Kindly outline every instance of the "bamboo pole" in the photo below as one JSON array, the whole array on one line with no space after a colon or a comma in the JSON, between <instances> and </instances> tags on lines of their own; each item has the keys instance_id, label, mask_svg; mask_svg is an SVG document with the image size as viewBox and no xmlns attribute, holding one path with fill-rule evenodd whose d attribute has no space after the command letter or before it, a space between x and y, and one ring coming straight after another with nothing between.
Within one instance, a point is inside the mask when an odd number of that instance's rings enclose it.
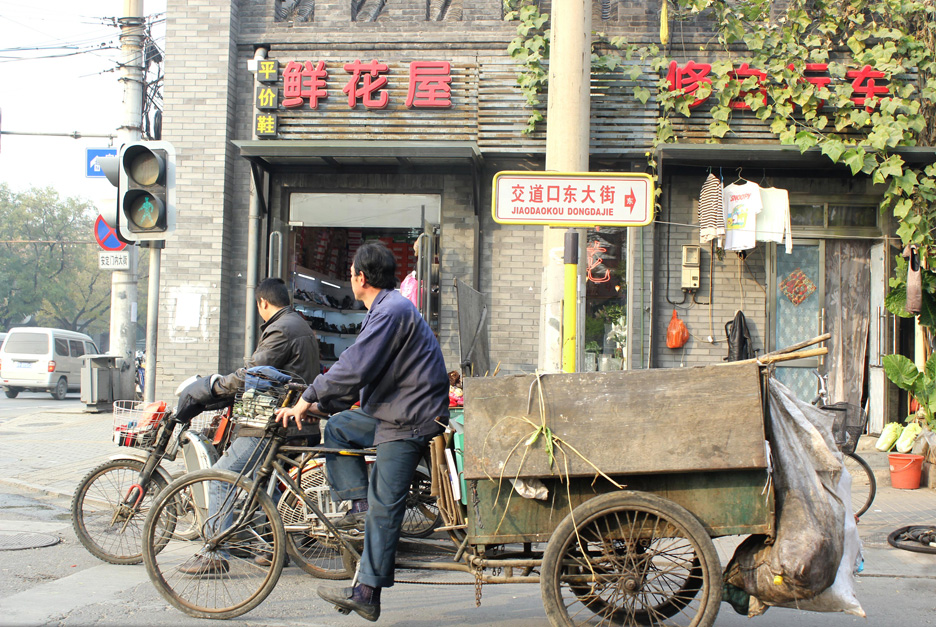
<instances>
[{"instance_id":1,"label":"bamboo pole","mask_svg":"<svg viewBox=\"0 0 936 627\"><path fill-rule=\"evenodd\" d=\"M831 335L829 332L811 339L787 347L781 348L761 356L760 359L762 360L766 357L775 355L791 353L807 347L830 339Z\"/></svg>"},{"instance_id":2,"label":"bamboo pole","mask_svg":"<svg viewBox=\"0 0 936 627\"><path fill-rule=\"evenodd\" d=\"M819 348L789 353L773 353L756 358L731 362L727 362L725 365L750 364L756 363L762 365L784 361L813 357L827 354L828 350L825 346Z\"/></svg>"}]
</instances>

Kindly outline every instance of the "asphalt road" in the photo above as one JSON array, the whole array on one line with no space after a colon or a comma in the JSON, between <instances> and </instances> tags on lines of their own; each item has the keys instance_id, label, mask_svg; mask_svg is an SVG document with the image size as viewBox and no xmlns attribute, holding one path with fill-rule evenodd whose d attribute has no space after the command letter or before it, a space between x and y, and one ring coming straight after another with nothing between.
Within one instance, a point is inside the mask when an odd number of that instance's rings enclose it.
<instances>
[{"instance_id":1,"label":"asphalt road","mask_svg":"<svg viewBox=\"0 0 936 627\"><path fill-rule=\"evenodd\" d=\"M80 393L71 391L63 401L57 401L49 393L41 392L27 392L23 391L13 400L0 393L0 423L4 420L35 412L55 411L69 408L83 408L84 404L80 400Z\"/></svg>"}]
</instances>

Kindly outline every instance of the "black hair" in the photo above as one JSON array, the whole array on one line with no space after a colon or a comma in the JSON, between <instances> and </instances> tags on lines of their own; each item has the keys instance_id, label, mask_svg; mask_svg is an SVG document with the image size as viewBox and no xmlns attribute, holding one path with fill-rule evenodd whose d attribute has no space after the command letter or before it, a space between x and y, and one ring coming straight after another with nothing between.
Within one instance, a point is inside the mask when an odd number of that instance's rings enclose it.
<instances>
[{"instance_id":1,"label":"black hair","mask_svg":"<svg viewBox=\"0 0 936 627\"><path fill-rule=\"evenodd\" d=\"M356 251L353 262L353 266L358 274L363 272L369 285L381 289L395 289L397 284L396 275L397 263L394 255L381 240L370 240L361 245Z\"/></svg>"},{"instance_id":2,"label":"black hair","mask_svg":"<svg viewBox=\"0 0 936 627\"><path fill-rule=\"evenodd\" d=\"M284 281L279 278L267 278L260 282L255 291L255 298L258 303L261 298L266 300L273 306L281 308L290 305L290 297L288 289Z\"/></svg>"}]
</instances>

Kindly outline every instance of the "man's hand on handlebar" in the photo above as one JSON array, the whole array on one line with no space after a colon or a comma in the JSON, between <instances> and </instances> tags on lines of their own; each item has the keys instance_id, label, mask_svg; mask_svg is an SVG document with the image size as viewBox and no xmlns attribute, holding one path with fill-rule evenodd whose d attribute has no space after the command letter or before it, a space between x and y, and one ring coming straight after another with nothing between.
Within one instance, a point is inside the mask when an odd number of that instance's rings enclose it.
<instances>
[{"instance_id":1,"label":"man's hand on handlebar","mask_svg":"<svg viewBox=\"0 0 936 627\"><path fill-rule=\"evenodd\" d=\"M309 403L301 398L294 407L288 408L281 408L277 410L277 420L285 427L289 426L290 419L294 420L298 428L302 429L302 423L311 421L316 422L321 418L328 417L328 414L322 411L317 403Z\"/></svg>"}]
</instances>

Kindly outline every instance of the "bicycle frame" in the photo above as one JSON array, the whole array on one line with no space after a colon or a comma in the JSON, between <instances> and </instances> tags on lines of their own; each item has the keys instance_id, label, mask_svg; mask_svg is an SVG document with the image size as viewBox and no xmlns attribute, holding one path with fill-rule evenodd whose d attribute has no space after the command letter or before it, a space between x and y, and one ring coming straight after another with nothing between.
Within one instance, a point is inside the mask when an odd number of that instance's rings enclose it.
<instances>
[{"instance_id":1,"label":"bicycle frame","mask_svg":"<svg viewBox=\"0 0 936 627\"><path fill-rule=\"evenodd\" d=\"M344 537L321 510L305 493L300 486L304 466L312 458L327 454L363 456L373 452L366 450L350 450L320 447L306 447L284 446L286 438L285 429L273 423L267 430L273 429L272 439L268 445L264 458L257 471L246 499L246 505L233 522L231 526L216 533L206 540L205 544L207 551L213 551L223 541L238 530L253 514L257 506L257 495L270 484L274 476L296 495L336 538L338 538L342 545L357 561L361 556L349 540ZM290 477L286 466L297 468L296 477ZM290 458L288 454L302 454L299 461Z\"/></svg>"}]
</instances>

